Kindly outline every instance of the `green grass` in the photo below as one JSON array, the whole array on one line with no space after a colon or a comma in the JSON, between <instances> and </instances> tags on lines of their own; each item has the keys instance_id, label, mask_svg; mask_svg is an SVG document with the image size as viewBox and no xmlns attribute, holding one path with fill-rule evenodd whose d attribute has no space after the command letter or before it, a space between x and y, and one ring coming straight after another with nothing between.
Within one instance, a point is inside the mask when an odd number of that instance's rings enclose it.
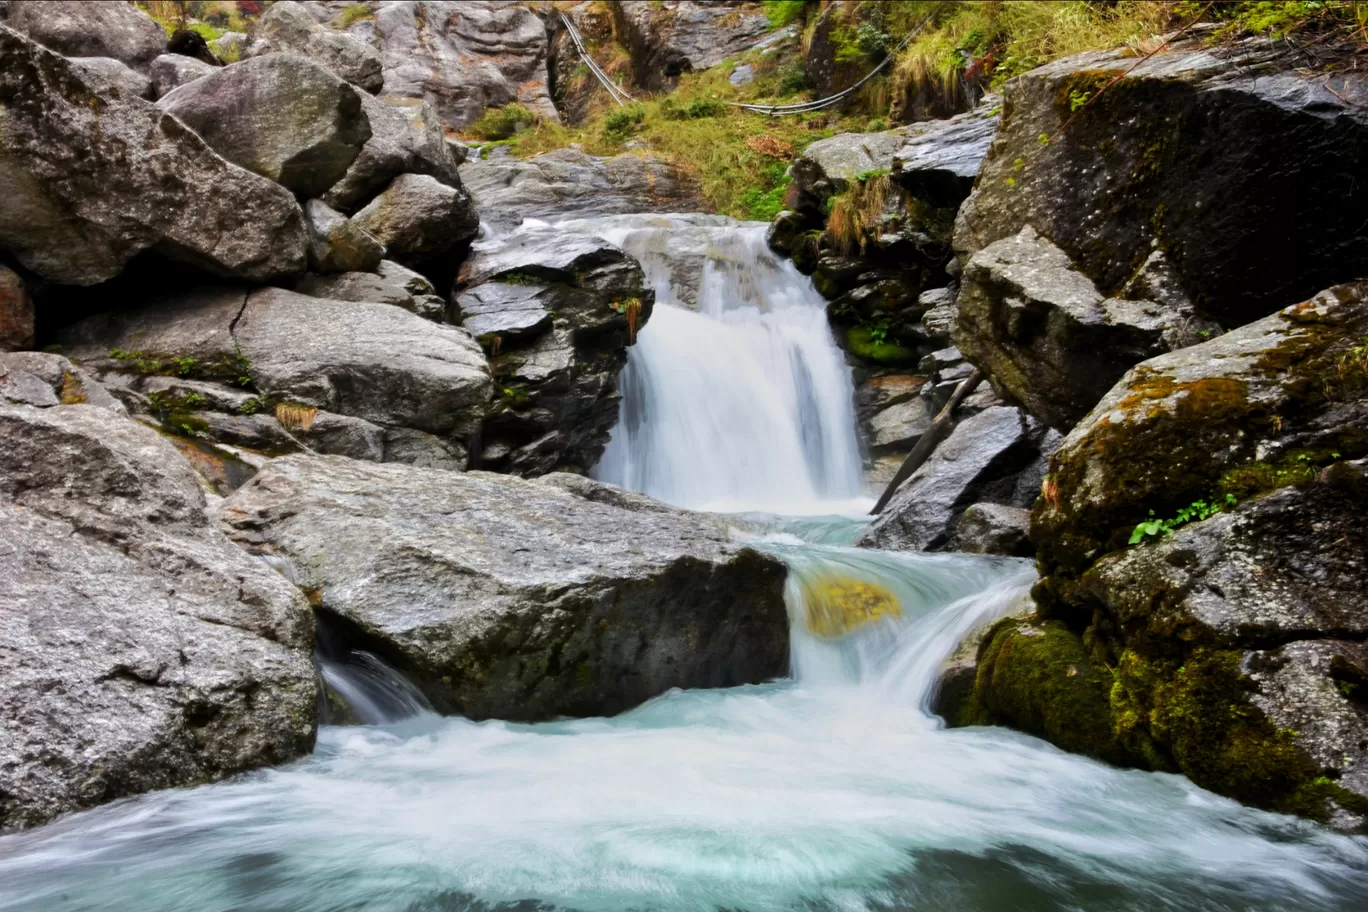
<instances>
[{"instance_id":1,"label":"green grass","mask_svg":"<svg viewBox=\"0 0 1368 912\"><path fill-rule=\"evenodd\" d=\"M480 117L465 130L465 136L474 140L495 141L506 140L518 133L534 126L538 119L530 110L519 104L513 103L500 108L490 108L485 110Z\"/></svg>"},{"instance_id":2,"label":"green grass","mask_svg":"<svg viewBox=\"0 0 1368 912\"><path fill-rule=\"evenodd\" d=\"M772 29L778 29L803 20L807 14L808 0L764 0L762 7Z\"/></svg>"}]
</instances>

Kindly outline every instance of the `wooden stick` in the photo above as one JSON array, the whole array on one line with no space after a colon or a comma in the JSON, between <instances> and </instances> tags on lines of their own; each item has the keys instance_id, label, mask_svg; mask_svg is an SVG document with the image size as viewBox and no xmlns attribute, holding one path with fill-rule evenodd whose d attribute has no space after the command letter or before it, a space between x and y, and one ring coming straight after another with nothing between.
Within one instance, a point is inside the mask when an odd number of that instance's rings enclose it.
<instances>
[{"instance_id":1,"label":"wooden stick","mask_svg":"<svg viewBox=\"0 0 1368 912\"><path fill-rule=\"evenodd\" d=\"M964 399L979 386L984 378L983 372L977 368L955 389L949 400L933 421L929 429L922 435L917 444L904 460L897 472L871 511L871 515L877 515L884 509L899 487L922 465L952 428L954 423L952 419L953 412Z\"/></svg>"}]
</instances>

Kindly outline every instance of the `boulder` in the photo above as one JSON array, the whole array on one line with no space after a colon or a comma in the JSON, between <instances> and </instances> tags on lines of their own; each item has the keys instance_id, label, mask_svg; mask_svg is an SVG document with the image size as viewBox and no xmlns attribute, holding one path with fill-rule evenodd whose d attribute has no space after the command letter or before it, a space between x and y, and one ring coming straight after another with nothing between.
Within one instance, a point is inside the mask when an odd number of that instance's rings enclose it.
<instances>
[{"instance_id":1,"label":"boulder","mask_svg":"<svg viewBox=\"0 0 1368 912\"><path fill-rule=\"evenodd\" d=\"M316 609L348 646L372 652L406 674L440 712L521 721L617 714L671 688L716 687L763 681L785 673L789 622L782 595L786 571L779 561L729 540L725 523L715 517L678 511L579 477L531 481L481 472L457 473L329 458L294 456L274 461L222 505L221 518L231 538L249 550L291 559L301 587L314 595Z\"/></svg>"},{"instance_id":2,"label":"boulder","mask_svg":"<svg viewBox=\"0 0 1368 912\"><path fill-rule=\"evenodd\" d=\"M148 249L223 275L263 282L304 271L306 239L302 213L290 194L275 184L224 161L197 135L146 101L100 93L77 66L0 25L0 110L6 126L0 139L0 187L9 204L0 211L0 246L27 268L51 281L80 285L96 284L117 275L132 257Z\"/></svg>"},{"instance_id":3,"label":"boulder","mask_svg":"<svg viewBox=\"0 0 1368 912\"><path fill-rule=\"evenodd\" d=\"M383 58L384 89L390 95L431 101L443 126L457 131L475 121L485 109L515 102L552 121L560 119L549 96L547 63L548 29L526 5L483 0L402 0L377 8L373 23L368 24Z\"/></svg>"},{"instance_id":4,"label":"boulder","mask_svg":"<svg viewBox=\"0 0 1368 912\"><path fill-rule=\"evenodd\" d=\"M968 359L985 371L999 392L1056 428L1067 431L1095 405L1128 368L1148 358L1193 343L1220 327L1197 316L1193 307L1179 292L1158 301L1129 299L1164 285L1171 268L1162 252L1154 251L1119 297L1105 298L1064 252L1028 225L1016 235L996 242L975 254L964 269L952 337Z\"/></svg>"},{"instance_id":5,"label":"boulder","mask_svg":"<svg viewBox=\"0 0 1368 912\"><path fill-rule=\"evenodd\" d=\"M138 792L203 783L258 767L287 762L312 750L318 694L312 662L313 623L308 604L286 580L230 543L210 522L201 482L172 446L151 429L96 404L35 406L0 404L0 551L6 571L0 575L0 651L6 671L0 682L0 828L24 827Z\"/></svg>"},{"instance_id":6,"label":"boulder","mask_svg":"<svg viewBox=\"0 0 1368 912\"><path fill-rule=\"evenodd\" d=\"M242 54L248 43L249 39L245 33L228 31L218 37L207 42L210 51L226 63L236 62L240 60Z\"/></svg>"},{"instance_id":7,"label":"boulder","mask_svg":"<svg viewBox=\"0 0 1368 912\"><path fill-rule=\"evenodd\" d=\"M376 269L386 254L386 249L378 240L340 213L318 200L310 200L303 206L310 234L309 251L309 264L312 269L322 273L365 272Z\"/></svg>"},{"instance_id":8,"label":"boulder","mask_svg":"<svg viewBox=\"0 0 1368 912\"><path fill-rule=\"evenodd\" d=\"M966 508L955 524L948 550L979 554L991 554L1030 557L1034 555L1034 548L1029 539L1030 511L1026 508L990 503L977 503Z\"/></svg>"},{"instance_id":9,"label":"boulder","mask_svg":"<svg viewBox=\"0 0 1368 912\"><path fill-rule=\"evenodd\" d=\"M164 54L157 57L150 66L149 73L152 83L155 97L160 98L179 87L215 72L217 68L212 65L191 57L177 54Z\"/></svg>"},{"instance_id":10,"label":"boulder","mask_svg":"<svg viewBox=\"0 0 1368 912\"><path fill-rule=\"evenodd\" d=\"M633 80L640 87L655 91L672 87L682 73L708 69L752 49L769 37L770 25L763 11L750 4L730 2L697 2L693 0L679 0L658 4L643 0L624 0L610 6L622 41L631 52Z\"/></svg>"},{"instance_id":11,"label":"boulder","mask_svg":"<svg viewBox=\"0 0 1368 912\"><path fill-rule=\"evenodd\" d=\"M875 521L861 534L856 546L889 550L943 550L951 546L953 533L962 513L973 504L987 502L1024 507L1033 502L1039 490L1042 446L1048 446L1046 428L1011 406L990 407L958 424L926 461L902 485Z\"/></svg>"},{"instance_id":12,"label":"boulder","mask_svg":"<svg viewBox=\"0 0 1368 912\"><path fill-rule=\"evenodd\" d=\"M479 337L491 351L498 397L484 426L479 465L521 475L538 475L565 469L587 473L599 460L619 413L618 375L626 363L626 349L649 318L655 300L637 261L612 244L593 236L556 229L527 227L475 243L458 277L451 317Z\"/></svg>"},{"instance_id":13,"label":"boulder","mask_svg":"<svg viewBox=\"0 0 1368 912\"><path fill-rule=\"evenodd\" d=\"M33 302L21 277L12 270L0 264L0 351L32 348L34 344L34 311Z\"/></svg>"},{"instance_id":14,"label":"boulder","mask_svg":"<svg viewBox=\"0 0 1368 912\"><path fill-rule=\"evenodd\" d=\"M1330 290L1205 343L1154 358L1134 368L1061 443L1033 512L1031 532L1042 576L1033 593L1043 622L1055 629L1060 647L1085 658L1079 675L1100 675L1107 683L1107 700L1087 713L1105 712L1110 728L1086 752L1147 768L1182 772L1206 788L1248 803L1318 819L1351 831L1368 831L1368 713L1359 694L1366 673L1362 645L1368 631L1363 593L1368 580L1359 530L1368 502L1368 282ZM1050 713L1079 729L1075 704L1040 693L998 706L996 721L1017 725L1032 714ZM1039 660L1016 654L1003 674L1021 681L1047 673ZM988 705L999 685L980 676L977 688Z\"/></svg>"},{"instance_id":15,"label":"boulder","mask_svg":"<svg viewBox=\"0 0 1368 912\"><path fill-rule=\"evenodd\" d=\"M148 76L133 69L118 60L107 57L77 57L69 60L87 74L86 83L98 92L116 98L126 96L151 100L154 96L153 83Z\"/></svg>"},{"instance_id":16,"label":"boulder","mask_svg":"<svg viewBox=\"0 0 1368 912\"><path fill-rule=\"evenodd\" d=\"M311 297L279 289L205 288L154 301L140 309L91 317L66 330L61 337L65 350L109 384L144 396L155 391L157 378L168 375L238 388L215 396L202 391L192 402L178 392L166 400L165 421L180 433L185 430L211 438L215 432L270 434L271 447L298 448L301 430L304 442L319 411L360 419L388 432L417 432L445 439L443 453L464 455L465 442L479 430L492 390L483 352L463 329L437 325L385 303L341 301ZM262 411L284 426L283 431L214 417L211 412L250 417Z\"/></svg>"},{"instance_id":17,"label":"boulder","mask_svg":"<svg viewBox=\"0 0 1368 912\"><path fill-rule=\"evenodd\" d=\"M351 213L368 203L397 177L405 173L426 174L449 186L460 187L461 182L457 168L459 163L451 146L445 138L434 107L426 100L391 97L377 98L362 94L362 106L371 126L372 134L344 177L331 188L323 198L325 202L341 211Z\"/></svg>"},{"instance_id":18,"label":"boulder","mask_svg":"<svg viewBox=\"0 0 1368 912\"><path fill-rule=\"evenodd\" d=\"M339 78L372 94L379 93L383 85L382 61L379 50L346 34L322 26L298 3L291 0L281 0L270 6L252 28L250 39L242 53L242 59L277 53L298 55L307 58L333 73Z\"/></svg>"},{"instance_id":19,"label":"boulder","mask_svg":"<svg viewBox=\"0 0 1368 912\"><path fill-rule=\"evenodd\" d=\"M311 296L336 300L375 302L395 305L430 320L441 322L445 320L447 304L427 279L418 273L390 260L382 260L373 272L348 272L331 275L309 274L295 284L295 291Z\"/></svg>"},{"instance_id":20,"label":"boulder","mask_svg":"<svg viewBox=\"0 0 1368 912\"><path fill-rule=\"evenodd\" d=\"M1368 156L1368 75L1346 71L1329 74L1301 71L1278 42L1248 42L1226 49L1203 47L1195 40L1138 62L1131 50L1088 53L1057 60L1006 84L1003 121L972 196L959 213L954 242L963 262L995 242L1018 235L1027 224L1060 248L1105 297L1115 296L1157 248L1169 258L1177 288L1227 329L1259 318L1330 285L1368 273L1368 240L1361 228L1368 201L1368 185L1345 180Z\"/></svg>"},{"instance_id":21,"label":"boulder","mask_svg":"<svg viewBox=\"0 0 1368 912\"><path fill-rule=\"evenodd\" d=\"M46 408L58 405L90 404L121 414L126 412L123 406L89 374L64 357L45 352L0 353L0 397L8 403Z\"/></svg>"},{"instance_id":22,"label":"boulder","mask_svg":"<svg viewBox=\"0 0 1368 912\"><path fill-rule=\"evenodd\" d=\"M74 0L12 0L6 25L57 53L67 57L111 58L140 71L145 71L155 57L166 51L167 34L152 18L131 3L120 0L93 3Z\"/></svg>"},{"instance_id":23,"label":"boulder","mask_svg":"<svg viewBox=\"0 0 1368 912\"><path fill-rule=\"evenodd\" d=\"M443 255L474 238L479 228L479 219L469 194L459 185L449 186L428 175L403 174L393 180L383 192L353 216L353 223L379 240L395 260L410 265L421 265Z\"/></svg>"},{"instance_id":24,"label":"boulder","mask_svg":"<svg viewBox=\"0 0 1368 912\"><path fill-rule=\"evenodd\" d=\"M343 177L372 133L357 92L330 72L302 57L284 54L269 54L229 66L171 91L157 102L157 106L179 118L226 159L285 186L303 198L319 196Z\"/></svg>"},{"instance_id":25,"label":"boulder","mask_svg":"<svg viewBox=\"0 0 1368 912\"><path fill-rule=\"evenodd\" d=\"M512 229L529 217L554 222L563 219L646 212L693 212L708 209L695 180L659 158L626 154L610 158L594 157L573 149L562 149L521 160L511 158L467 162L459 171L483 218L498 231Z\"/></svg>"}]
</instances>

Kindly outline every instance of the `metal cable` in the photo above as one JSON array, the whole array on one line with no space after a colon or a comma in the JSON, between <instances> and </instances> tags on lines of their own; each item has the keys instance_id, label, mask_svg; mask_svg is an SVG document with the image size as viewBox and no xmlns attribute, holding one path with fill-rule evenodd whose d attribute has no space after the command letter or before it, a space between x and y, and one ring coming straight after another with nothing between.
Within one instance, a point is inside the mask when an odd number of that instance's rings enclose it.
<instances>
[{"instance_id":1,"label":"metal cable","mask_svg":"<svg viewBox=\"0 0 1368 912\"><path fill-rule=\"evenodd\" d=\"M605 88L616 103L620 106L633 101L632 97L612 80L597 64L587 51L577 30L571 21L564 13L560 13L560 18L566 29L577 51L590 71Z\"/></svg>"}]
</instances>

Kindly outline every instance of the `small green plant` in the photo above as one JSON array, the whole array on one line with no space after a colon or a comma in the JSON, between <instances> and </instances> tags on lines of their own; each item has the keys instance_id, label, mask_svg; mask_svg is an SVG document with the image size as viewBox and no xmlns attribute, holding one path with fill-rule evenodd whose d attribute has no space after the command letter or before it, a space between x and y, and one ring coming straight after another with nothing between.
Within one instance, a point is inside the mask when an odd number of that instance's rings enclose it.
<instances>
[{"instance_id":1,"label":"small green plant","mask_svg":"<svg viewBox=\"0 0 1368 912\"><path fill-rule=\"evenodd\" d=\"M265 404L259 399L255 397L251 397L240 404L237 408L237 412L242 415L248 416L257 414L265 408Z\"/></svg>"},{"instance_id":2,"label":"small green plant","mask_svg":"<svg viewBox=\"0 0 1368 912\"><path fill-rule=\"evenodd\" d=\"M141 374L154 374L163 370L163 365L161 361L142 351L129 351L116 348L109 350L108 355L114 359L131 363L134 369Z\"/></svg>"},{"instance_id":3,"label":"small green plant","mask_svg":"<svg viewBox=\"0 0 1368 912\"><path fill-rule=\"evenodd\" d=\"M185 376L189 375L197 364L197 360L192 357L186 357L174 356L170 358L171 368L177 376Z\"/></svg>"},{"instance_id":4,"label":"small green plant","mask_svg":"<svg viewBox=\"0 0 1368 912\"><path fill-rule=\"evenodd\" d=\"M1075 112L1087 104L1091 98L1092 94L1091 92L1073 89L1069 93L1069 104L1071 113Z\"/></svg>"},{"instance_id":5,"label":"small green plant","mask_svg":"<svg viewBox=\"0 0 1368 912\"><path fill-rule=\"evenodd\" d=\"M537 117L528 109L522 105L514 103L500 108L489 108L473 123L466 130L466 134L472 138L488 141L499 141L508 139L515 134L533 127L537 121Z\"/></svg>"},{"instance_id":6,"label":"small green plant","mask_svg":"<svg viewBox=\"0 0 1368 912\"><path fill-rule=\"evenodd\" d=\"M765 15L772 29L782 28L806 17L807 0L763 0L762 6Z\"/></svg>"},{"instance_id":7,"label":"small green plant","mask_svg":"<svg viewBox=\"0 0 1368 912\"><path fill-rule=\"evenodd\" d=\"M514 271L498 276L497 281L504 284L523 285L544 284L544 280L527 273Z\"/></svg>"},{"instance_id":8,"label":"small green plant","mask_svg":"<svg viewBox=\"0 0 1368 912\"><path fill-rule=\"evenodd\" d=\"M356 21L375 18L373 11L363 3L349 4L343 11L338 21L339 29L345 29Z\"/></svg>"},{"instance_id":9,"label":"small green plant","mask_svg":"<svg viewBox=\"0 0 1368 912\"><path fill-rule=\"evenodd\" d=\"M1178 511L1174 517L1169 519L1157 519L1153 510L1149 511L1149 519L1137 525L1130 536L1128 544L1137 544L1149 538L1158 538L1170 534L1178 528L1191 522L1198 522L1209 518L1238 502L1234 494L1228 494L1222 499L1210 501L1198 500Z\"/></svg>"},{"instance_id":10,"label":"small green plant","mask_svg":"<svg viewBox=\"0 0 1368 912\"><path fill-rule=\"evenodd\" d=\"M640 105L628 105L613 111L606 115L602 123L601 136L605 142L621 142L633 133L636 127L644 121L646 116L646 109Z\"/></svg>"}]
</instances>

